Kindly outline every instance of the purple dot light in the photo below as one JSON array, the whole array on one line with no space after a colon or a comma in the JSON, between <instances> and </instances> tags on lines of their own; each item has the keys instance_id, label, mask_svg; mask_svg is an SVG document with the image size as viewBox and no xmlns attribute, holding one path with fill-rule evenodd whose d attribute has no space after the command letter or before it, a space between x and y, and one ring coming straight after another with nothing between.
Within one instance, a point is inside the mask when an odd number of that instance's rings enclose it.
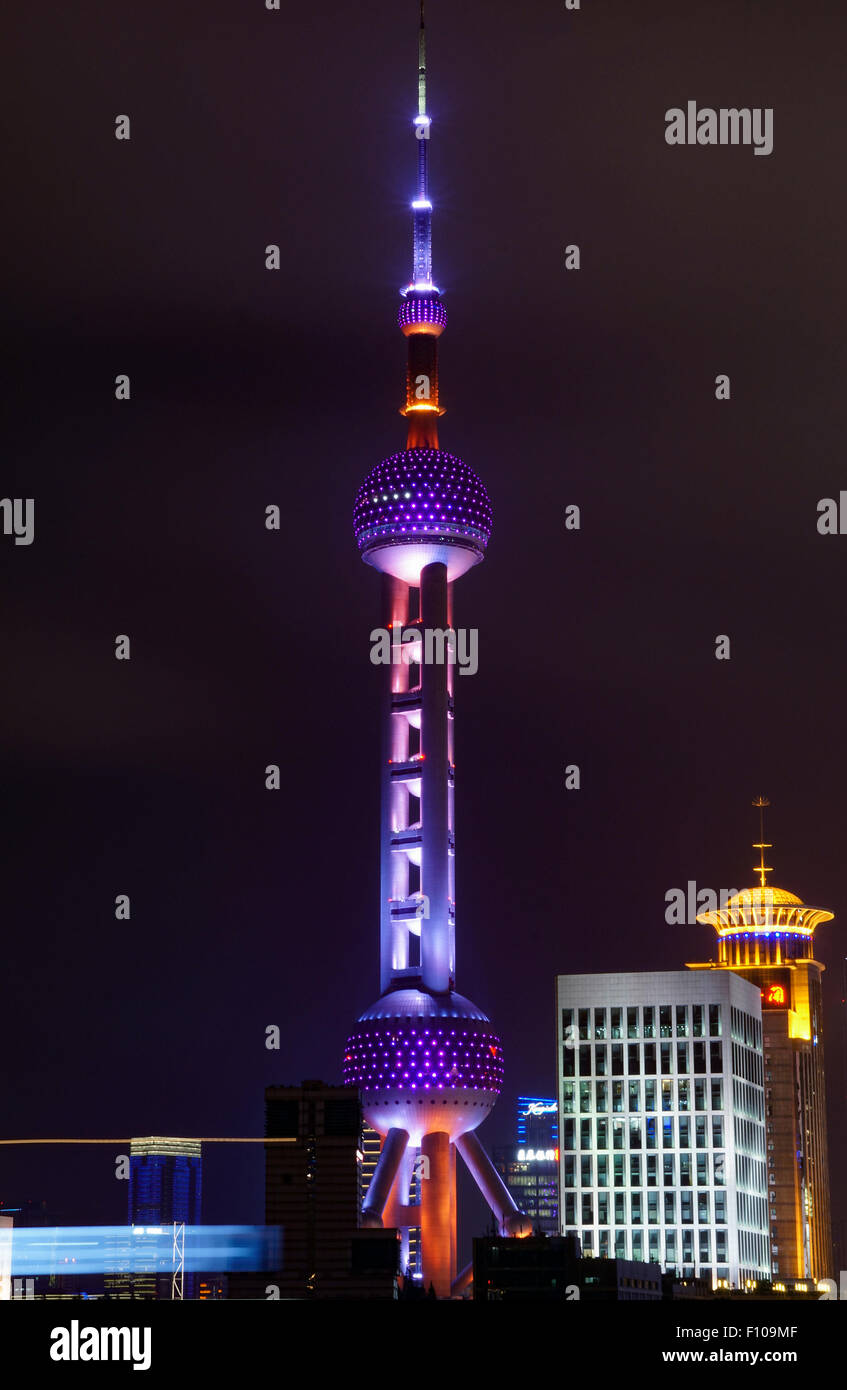
<instances>
[{"instance_id":1,"label":"purple dot light","mask_svg":"<svg viewBox=\"0 0 847 1390\"><path fill-rule=\"evenodd\" d=\"M504 1072L502 1047L499 1038L486 1023L462 1031L460 1040L454 1030L436 1026L424 1028L422 1039L412 1029L396 1020L362 1020L346 1043L343 1082L364 1091L394 1088L404 1091L408 1088L410 1073L423 1083L423 1088L476 1090L499 1094L503 1086ZM426 1067L422 1067L417 1052L425 1040L430 1048L436 1047L442 1060L438 1065L445 1074L442 1080L424 1078Z\"/></svg>"}]
</instances>

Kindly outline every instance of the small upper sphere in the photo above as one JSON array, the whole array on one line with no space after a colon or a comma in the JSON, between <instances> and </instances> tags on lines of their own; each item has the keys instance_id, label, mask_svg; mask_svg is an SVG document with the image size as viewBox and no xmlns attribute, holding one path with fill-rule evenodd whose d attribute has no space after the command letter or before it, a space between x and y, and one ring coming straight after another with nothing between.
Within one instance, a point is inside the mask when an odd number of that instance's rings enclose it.
<instances>
[{"instance_id":1,"label":"small upper sphere","mask_svg":"<svg viewBox=\"0 0 847 1390\"><path fill-rule=\"evenodd\" d=\"M413 448L386 458L366 476L354 503L354 533L364 560L381 570L414 585L424 565L440 561L447 565L449 581L455 579L483 558L492 530L492 511L488 494L480 478L459 458L439 449Z\"/></svg>"},{"instance_id":2,"label":"small upper sphere","mask_svg":"<svg viewBox=\"0 0 847 1390\"><path fill-rule=\"evenodd\" d=\"M405 336L422 333L438 337L448 323L446 310L438 297L430 293L409 291L398 308L398 323Z\"/></svg>"}]
</instances>

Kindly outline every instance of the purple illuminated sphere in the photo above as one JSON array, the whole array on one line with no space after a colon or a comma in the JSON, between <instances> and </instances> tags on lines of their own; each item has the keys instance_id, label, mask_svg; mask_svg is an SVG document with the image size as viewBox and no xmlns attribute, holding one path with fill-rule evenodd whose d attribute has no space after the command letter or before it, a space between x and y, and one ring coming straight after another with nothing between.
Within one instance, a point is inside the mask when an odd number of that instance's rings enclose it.
<instances>
[{"instance_id":1,"label":"purple illuminated sphere","mask_svg":"<svg viewBox=\"0 0 847 1390\"><path fill-rule=\"evenodd\" d=\"M440 300L432 294L416 293L410 291L400 304L398 311L398 324L407 335L421 328L437 337L447 325L447 312Z\"/></svg>"},{"instance_id":2,"label":"purple illuminated sphere","mask_svg":"<svg viewBox=\"0 0 847 1390\"><path fill-rule=\"evenodd\" d=\"M346 1044L343 1073L344 1083L358 1088L363 1094L363 1109L368 1122L382 1134L398 1126L408 1130L413 1143L418 1145L423 1134L437 1129L449 1133L452 1139L476 1127L486 1118L501 1091L504 1073L502 1044L488 1019L478 1007L459 994L432 995L417 989L399 989L383 996L361 1016Z\"/></svg>"},{"instance_id":3,"label":"purple illuminated sphere","mask_svg":"<svg viewBox=\"0 0 847 1390\"><path fill-rule=\"evenodd\" d=\"M478 475L459 458L440 449L422 447L410 449L384 459L366 477L356 497L354 508L354 534L365 561L410 583L416 583L422 565L438 561L447 564L450 580L457 577L482 559L492 531L492 511L488 494Z\"/></svg>"}]
</instances>

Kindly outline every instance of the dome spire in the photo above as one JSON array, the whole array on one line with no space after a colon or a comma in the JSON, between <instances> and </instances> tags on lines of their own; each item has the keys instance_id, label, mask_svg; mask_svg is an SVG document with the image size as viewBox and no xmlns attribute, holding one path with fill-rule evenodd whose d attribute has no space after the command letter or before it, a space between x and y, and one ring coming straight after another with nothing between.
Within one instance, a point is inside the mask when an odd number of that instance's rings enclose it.
<instances>
[{"instance_id":1,"label":"dome spire","mask_svg":"<svg viewBox=\"0 0 847 1390\"><path fill-rule=\"evenodd\" d=\"M752 801L753 807L759 809L760 839L758 843L754 842L752 848L760 850L760 865L753 870L759 875L760 888L764 889L767 884L766 874L773 872L772 867L766 866L764 862L764 849L774 847L769 843L764 841L764 808L770 805L769 799L761 795Z\"/></svg>"}]
</instances>

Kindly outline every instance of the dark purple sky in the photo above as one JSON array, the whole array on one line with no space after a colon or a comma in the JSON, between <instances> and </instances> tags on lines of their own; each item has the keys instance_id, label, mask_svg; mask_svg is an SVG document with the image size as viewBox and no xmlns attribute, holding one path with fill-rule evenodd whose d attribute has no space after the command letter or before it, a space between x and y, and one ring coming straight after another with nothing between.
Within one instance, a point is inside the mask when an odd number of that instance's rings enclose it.
<instances>
[{"instance_id":1,"label":"dark purple sky","mask_svg":"<svg viewBox=\"0 0 847 1390\"><path fill-rule=\"evenodd\" d=\"M414 0L318 5L115 3L12 15L6 95L7 383L12 408L2 494L36 498L36 543L20 548L0 536L3 602L3 1128L8 1135L261 1134L264 1084L338 1075L346 1027L377 994L378 672L368 663L370 629L380 621L378 577L358 560L349 517L364 472L403 443L404 342L395 326L398 287L409 278L416 46ZM838 915L822 930L833 1151L847 1140L840 981L847 907L844 873L845 538L816 535L816 501L844 489L844 392L843 8L831 2L593 4L429 1L435 268L451 315L441 352L442 442L479 472L492 493L496 527L486 562L458 585L456 622L480 631L480 673L457 684L459 988L490 1011L507 1044L508 1091L483 1134L489 1144L511 1137L514 1095L554 1087L553 979L556 972L672 968L713 953L710 929L665 924L665 892L691 879L717 890L751 881L754 794L770 796L775 881ZM121 1220L126 1196L105 1149L1 1156L0 1199L44 1195L65 1219ZM774 149L667 147L664 111L687 104L774 108ZM208 1159L206 1217L261 1219L260 1152ZM263 768L282 764L284 791L264 791ZM264 507L283 507L283 533L264 531ZM114 661L115 634L132 636L132 662ZM113 401L117 373L132 376L132 402ZM131 922L114 921L114 896L131 894ZM564 531L564 506L581 505L582 531ZM264 270L267 243L282 246L283 271ZM581 245L582 270L564 271L566 244ZM113 139L116 114L131 116L131 142ZM716 634L731 636L732 661L714 660ZM717 373L731 375L731 401L714 401ZM582 790L565 791L566 764L581 765ZM281 1053L263 1047L270 1023L281 1026Z\"/></svg>"}]
</instances>

